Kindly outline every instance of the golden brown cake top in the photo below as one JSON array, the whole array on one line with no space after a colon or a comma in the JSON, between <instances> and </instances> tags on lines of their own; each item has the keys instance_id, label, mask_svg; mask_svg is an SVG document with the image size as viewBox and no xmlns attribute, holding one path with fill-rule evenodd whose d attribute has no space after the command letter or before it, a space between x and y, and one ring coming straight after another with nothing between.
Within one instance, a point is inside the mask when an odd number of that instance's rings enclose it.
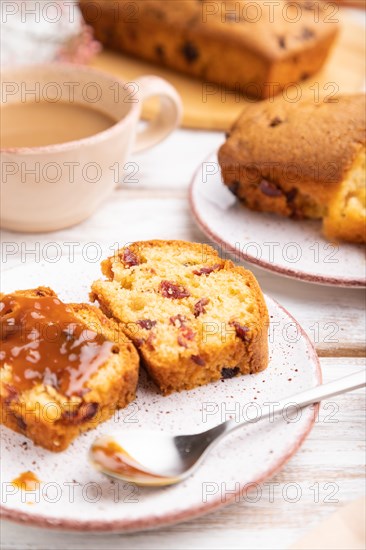
<instances>
[{"instance_id":1,"label":"golden brown cake top","mask_svg":"<svg viewBox=\"0 0 366 550\"><path fill-rule=\"evenodd\" d=\"M213 2L209 0L142 0L135 2L124 0L113 1L109 0L80 0L85 18L94 24L101 13L100 8L104 14L108 13L111 20L117 25L119 20L132 25L136 24L147 27L164 25L171 27L172 32L183 31L187 33L187 41L191 36L214 37L219 42L241 44L243 48L254 52L269 60L282 59L315 43L321 37L335 35L338 30L338 19L333 8L314 0L278 0L266 2L253 2L249 0L229 0Z\"/></svg>"},{"instance_id":2,"label":"golden brown cake top","mask_svg":"<svg viewBox=\"0 0 366 550\"><path fill-rule=\"evenodd\" d=\"M245 167L273 181L278 181L290 178L297 182L317 182L323 184L338 184L344 177L358 154L365 145L366 115L365 94L353 94L334 97L329 101L322 99L315 103L313 97L292 104L281 97L272 102L268 101L247 105L240 117L234 125L226 142L219 150L219 159L222 166Z\"/></svg>"}]
</instances>

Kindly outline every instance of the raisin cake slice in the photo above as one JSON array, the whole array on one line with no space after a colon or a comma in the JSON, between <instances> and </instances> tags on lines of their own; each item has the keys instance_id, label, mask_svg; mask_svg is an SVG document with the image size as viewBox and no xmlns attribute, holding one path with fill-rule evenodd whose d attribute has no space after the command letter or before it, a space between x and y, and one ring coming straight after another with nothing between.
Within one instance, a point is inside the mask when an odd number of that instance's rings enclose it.
<instances>
[{"instance_id":1,"label":"raisin cake slice","mask_svg":"<svg viewBox=\"0 0 366 550\"><path fill-rule=\"evenodd\" d=\"M268 344L267 340L268 316L266 305L260 288L252 273L225 260L221 259L214 249L206 245L179 241L148 241L138 242L123 248L102 263L102 270L107 279L93 282L91 298L98 301L103 311L119 320L124 330L138 348L148 372L164 394L191 388L224 378L230 378L239 374L255 373L266 368L268 363Z\"/></svg>"},{"instance_id":2,"label":"raisin cake slice","mask_svg":"<svg viewBox=\"0 0 366 550\"><path fill-rule=\"evenodd\" d=\"M311 98L307 98L298 103L289 103L280 98L273 102L267 101L247 106L221 147L218 156L224 183L244 205L253 210L271 212L296 219L310 218L323 220L323 231L328 240L366 243L366 185L365 181L366 167L366 109L365 94L351 94L334 97L332 101L321 100L317 103Z\"/></svg>"},{"instance_id":3,"label":"raisin cake slice","mask_svg":"<svg viewBox=\"0 0 366 550\"><path fill-rule=\"evenodd\" d=\"M111 416L117 408L125 407L135 396L139 367L138 353L132 343L114 320L107 318L97 307L84 304L64 304L50 288L40 287L0 296L1 345L0 362L0 389L1 423L33 440L35 444L56 452L66 449L73 439L82 432L96 426Z\"/></svg>"}]
</instances>

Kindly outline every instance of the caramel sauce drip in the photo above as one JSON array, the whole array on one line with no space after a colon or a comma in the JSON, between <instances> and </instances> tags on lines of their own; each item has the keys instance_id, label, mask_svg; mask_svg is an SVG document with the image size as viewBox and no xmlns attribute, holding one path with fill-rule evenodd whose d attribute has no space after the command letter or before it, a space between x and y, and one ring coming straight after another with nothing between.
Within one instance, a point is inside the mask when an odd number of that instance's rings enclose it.
<instances>
[{"instance_id":1,"label":"caramel sauce drip","mask_svg":"<svg viewBox=\"0 0 366 550\"><path fill-rule=\"evenodd\" d=\"M42 384L51 386L65 396L77 395L82 396L85 391L84 384L89 378L107 359L113 345L100 334L91 330L75 316L71 308L60 301L57 297L44 295L24 296L17 294L6 294L0 302L0 366L9 365L12 370L12 385L20 392L31 389L35 385Z\"/></svg>"},{"instance_id":2,"label":"caramel sauce drip","mask_svg":"<svg viewBox=\"0 0 366 550\"><path fill-rule=\"evenodd\" d=\"M27 471L22 473L10 483L14 486L24 491L31 491L35 490L40 482L38 478L34 473L30 471Z\"/></svg>"}]
</instances>

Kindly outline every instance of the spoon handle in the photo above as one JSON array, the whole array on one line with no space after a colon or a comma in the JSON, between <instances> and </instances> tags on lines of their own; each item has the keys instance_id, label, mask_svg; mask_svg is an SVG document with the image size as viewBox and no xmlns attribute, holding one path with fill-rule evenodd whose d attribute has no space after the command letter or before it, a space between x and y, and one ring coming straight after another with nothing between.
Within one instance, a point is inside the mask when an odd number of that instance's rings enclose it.
<instances>
[{"instance_id":1,"label":"spoon handle","mask_svg":"<svg viewBox=\"0 0 366 550\"><path fill-rule=\"evenodd\" d=\"M300 408L322 401L324 399L329 398L354 390L364 387L366 384L366 369L333 381L326 384L322 384L308 390L306 390L297 394L292 397L292 401ZM279 412L288 405L290 399L283 399L278 406Z\"/></svg>"},{"instance_id":2,"label":"spoon handle","mask_svg":"<svg viewBox=\"0 0 366 550\"><path fill-rule=\"evenodd\" d=\"M271 404L272 406L263 410L257 417L250 420L246 419L241 422L237 422L233 419L229 420L222 425L224 428L222 434L227 433L249 423L254 423L267 418L271 418L275 415L285 410L300 409L309 405L317 403L324 399L333 397L337 395L361 388L366 386L366 369L326 384L322 384L289 397L277 402Z\"/></svg>"}]
</instances>

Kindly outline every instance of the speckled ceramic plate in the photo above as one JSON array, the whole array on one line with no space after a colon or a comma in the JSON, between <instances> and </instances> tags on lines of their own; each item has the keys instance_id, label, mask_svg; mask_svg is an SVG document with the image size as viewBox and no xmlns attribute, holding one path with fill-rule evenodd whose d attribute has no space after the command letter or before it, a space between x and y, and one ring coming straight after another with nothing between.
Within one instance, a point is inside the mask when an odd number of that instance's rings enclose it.
<instances>
[{"instance_id":1,"label":"speckled ceramic plate","mask_svg":"<svg viewBox=\"0 0 366 550\"><path fill-rule=\"evenodd\" d=\"M136 401L96 429L77 438L65 452L56 454L34 446L30 440L1 426L1 460L2 517L16 521L51 528L71 530L136 531L190 519L218 508L234 500L245 499L250 488L272 475L296 452L313 425L316 412L315 407L300 411L297 420L289 422L281 416L275 421L249 425L224 439L210 454L196 473L180 484L160 489L139 488L127 483L112 480L94 471L88 464L87 451L94 438L98 435L118 430L155 429L178 434L200 432L234 415L236 419L254 418L260 407L321 383L321 373L317 356L310 342L296 321L272 299L266 298L272 322L269 333L270 349L270 363L267 370L258 374L217 382L198 389L161 397L142 372ZM99 264L79 259L71 263L65 258L58 262L23 265L4 271L2 278L4 292L49 284L65 301L87 301L90 284L100 273ZM29 469L42 481L35 493L22 492L10 483L21 474Z\"/></svg>"},{"instance_id":2,"label":"speckled ceramic plate","mask_svg":"<svg viewBox=\"0 0 366 550\"><path fill-rule=\"evenodd\" d=\"M190 202L193 214L199 226L208 237L220 246L223 254L226 252L263 268L282 275L314 283L344 287L366 287L366 259L364 246L344 243L335 246L322 237L320 221L296 221L269 214L249 210L240 203L221 181L221 174L216 154L213 154L199 167L192 181L190 192Z\"/></svg>"}]
</instances>

